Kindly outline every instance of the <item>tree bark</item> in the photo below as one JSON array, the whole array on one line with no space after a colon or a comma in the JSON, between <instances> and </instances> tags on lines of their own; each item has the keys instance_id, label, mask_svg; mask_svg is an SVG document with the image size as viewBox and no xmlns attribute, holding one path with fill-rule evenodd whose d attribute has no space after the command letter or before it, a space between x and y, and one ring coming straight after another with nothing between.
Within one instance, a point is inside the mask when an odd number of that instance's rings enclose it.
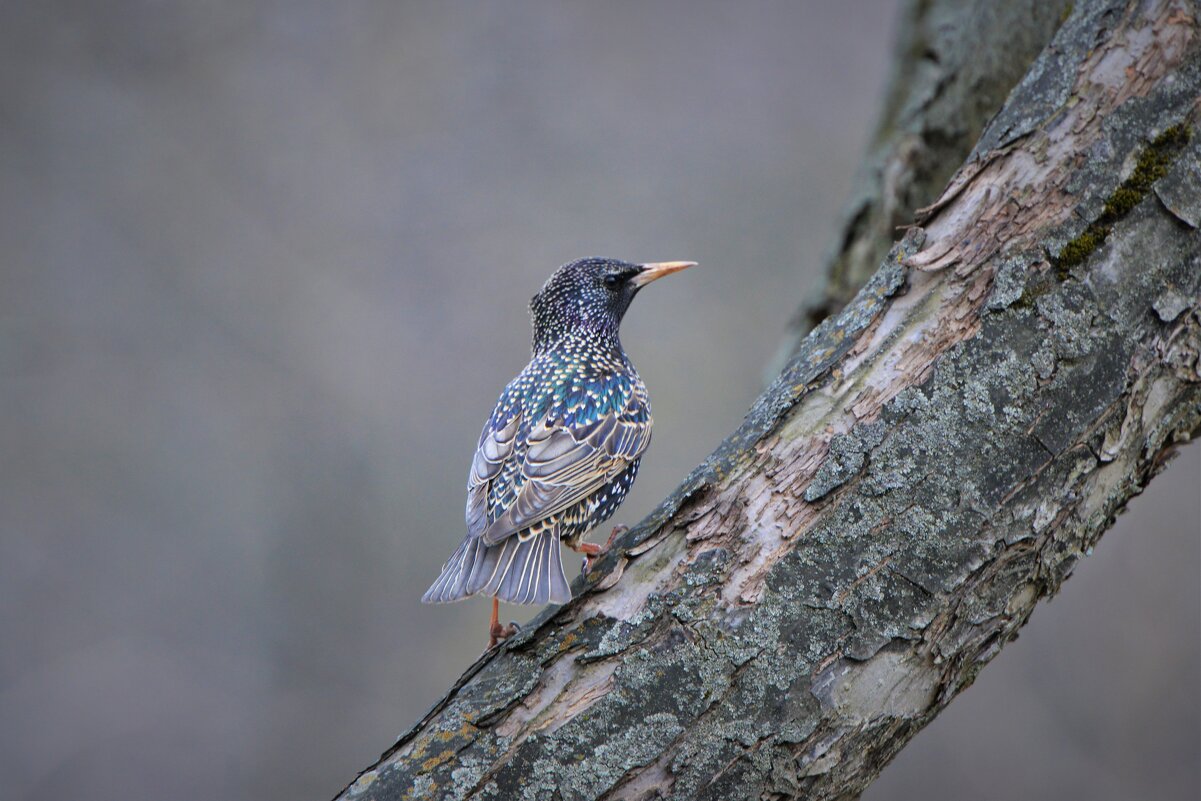
<instances>
[{"instance_id":1,"label":"tree bark","mask_svg":"<svg viewBox=\"0 0 1201 801\"><path fill-rule=\"evenodd\" d=\"M1128 502L1201 425L1201 148L1192 132L1201 116L1201 48L1196 7L1188 0L1078 2L942 193L842 312L810 332L736 432L576 587L572 603L547 611L505 645L479 659L431 711L342 793L346 799L632 799L851 798L1009 642L1040 600L1053 594Z\"/></svg>"}]
</instances>

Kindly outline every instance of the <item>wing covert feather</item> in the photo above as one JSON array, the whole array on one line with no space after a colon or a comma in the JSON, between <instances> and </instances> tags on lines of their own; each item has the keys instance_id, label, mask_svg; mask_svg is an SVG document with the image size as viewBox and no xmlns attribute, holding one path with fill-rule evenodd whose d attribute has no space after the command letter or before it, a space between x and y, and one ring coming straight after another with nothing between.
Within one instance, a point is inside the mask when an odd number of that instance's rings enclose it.
<instances>
[{"instance_id":1,"label":"wing covert feather","mask_svg":"<svg viewBox=\"0 0 1201 801\"><path fill-rule=\"evenodd\" d=\"M568 509L604 487L644 451L649 444L653 421L646 406L635 392L631 392L624 407L586 426L568 427L541 420L531 428L520 472L524 479L513 503L481 533L486 544L493 545L527 527Z\"/></svg>"},{"instance_id":2,"label":"wing covert feather","mask_svg":"<svg viewBox=\"0 0 1201 801\"><path fill-rule=\"evenodd\" d=\"M495 428L491 418L481 434L468 479L466 513L467 530L470 536L479 536L487 526L489 482L499 475L506 461L513 457L516 441L523 414L518 412L499 429Z\"/></svg>"}]
</instances>

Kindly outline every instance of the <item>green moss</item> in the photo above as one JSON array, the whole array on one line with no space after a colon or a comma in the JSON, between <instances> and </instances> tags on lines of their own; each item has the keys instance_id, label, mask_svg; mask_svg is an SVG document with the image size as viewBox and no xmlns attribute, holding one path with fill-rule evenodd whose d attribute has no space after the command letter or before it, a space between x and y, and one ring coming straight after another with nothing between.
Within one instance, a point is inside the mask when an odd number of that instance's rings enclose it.
<instances>
[{"instance_id":1,"label":"green moss","mask_svg":"<svg viewBox=\"0 0 1201 801\"><path fill-rule=\"evenodd\" d=\"M1184 124L1178 124L1163 131L1143 153L1130 177L1123 183L1123 187L1145 194L1157 180L1163 177L1180 149L1189 142L1190 131Z\"/></svg>"},{"instance_id":2,"label":"green moss","mask_svg":"<svg viewBox=\"0 0 1201 801\"><path fill-rule=\"evenodd\" d=\"M1137 206L1157 181L1165 175L1179 152L1189 140L1191 133L1187 126L1180 124L1169 127L1157 136L1143 152L1130 175L1105 202L1100 216L1079 235L1063 247L1054 259L1058 278L1065 281L1073 267L1080 265L1098 248L1103 244L1111 232L1113 225Z\"/></svg>"},{"instance_id":3,"label":"green moss","mask_svg":"<svg viewBox=\"0 0 1201 801\"><path fill-rule=\"evenodd\" d=\"M1138 190L1123 186L1118 189L1107 201L1103 210L1102 219L1107 217L1116 219L1125 215L1142 199L1143 195Z\"/></svg>"},{"instance_id":4,"label":"green moss","mask_svg":"<svg viewBox=\"0 0 1201 801\"><path fill-rule=\"evenodd\" d=\"M1071 267L1077 266L1085 261L1091 253L1101 246L1111 231L1110 226L1093 223L1085 231L1063 247L1055 260L1059 280L1065 280Z\"/></svg>"}]
</instances>

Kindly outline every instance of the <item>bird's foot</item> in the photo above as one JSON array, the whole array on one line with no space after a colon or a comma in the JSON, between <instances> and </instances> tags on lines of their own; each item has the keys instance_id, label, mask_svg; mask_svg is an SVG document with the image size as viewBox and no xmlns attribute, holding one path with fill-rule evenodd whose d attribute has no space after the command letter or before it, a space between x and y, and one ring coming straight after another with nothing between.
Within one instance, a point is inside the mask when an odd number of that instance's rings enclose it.
<instances>
[{"instance_id":1,"label":"bird's foot","mask_svg":"<svg viewBox=\"0 0 1201 801\"><path fill-rule=\"evenodd\" d=\"M606 551L611 548L616 538L628 532L630 527L620 524L613 527L604 547Z\"/></svg>"},{"instance_id":2,"label":"bird's foot","mask_svg":"<svg viewBox=\"0 0 1201 801\"><path fill-rule=\"evenodd\" d=\"M603 546L592 543L582 542L569 546L578 552L585 555L581 569L581 574L586 575L591 571L593 564L610 550L615 539L629 530L626 525L618 525L613 527L610 535Z\"/></svg>"},{"instance_id":3,"label":"bird's foot","mask_svg":"<svg viewBox=\"0 0 1201 801\"><path fill-rule=\"evenodd\" d=\"M501 642L517 633L519 627L513 620L506 626L502 626L499 621L499 603L498 598L493 598L489 632L489 642L486 650L490 650Z\"/></svg>"},{"instance_id":4,"label":"bird's foot","mask_svg":"<svg viewBox=\"0 0 1201 801\"><path fill-rule=\"evenodd\" d=\"M520 628L515 621L510 621L508 625L503 626L497 622L491 624L489 642L486 650L490 650L501 642L516 634Z\"/></svg>"}]
</instances>

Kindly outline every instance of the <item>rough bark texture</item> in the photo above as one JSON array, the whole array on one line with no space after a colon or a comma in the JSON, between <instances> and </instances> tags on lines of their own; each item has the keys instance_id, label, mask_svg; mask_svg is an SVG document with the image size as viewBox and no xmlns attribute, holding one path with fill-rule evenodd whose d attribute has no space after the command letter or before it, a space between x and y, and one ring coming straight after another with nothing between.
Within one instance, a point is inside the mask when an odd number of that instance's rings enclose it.
<instances>
[{"instance_id":1,"label":"rough bark texture","mask_svg":"<svg viewBox=\"0 0 1201 801\"><path fill-rule=\"evenodd\" d=\"M1054 592L1127 503L1201 423L1201 137L1190 135L1201 114L1201 44L1195 6L1187 0L1142 3L1079 3L985 131L970 158L843 313L812 331L739 429L596 569L567 606L548 611L503 647L475 663L441 702L342 793L352 799L855 798L904 744L966 686L1015 634L1039 601Z\"/></svg>"},{"instance_id":2,"label":"rough bark texture","mask_svg":"<svg viewBox=\"0 0 1201 801\"><path fill-rule=\"evenodd\" d=\"M789 325L771 374L782 368L808 332L829 316L841 310L874 273L898 235L896 227L911 224L915 210L934 202L952 174L968 155L984 127L1054 34L1071 4L1066 0L910 0L901 12L891 80L883 102L880 117L824 264L825 284L802 305Z\"/></svg>"}]
</instances>

